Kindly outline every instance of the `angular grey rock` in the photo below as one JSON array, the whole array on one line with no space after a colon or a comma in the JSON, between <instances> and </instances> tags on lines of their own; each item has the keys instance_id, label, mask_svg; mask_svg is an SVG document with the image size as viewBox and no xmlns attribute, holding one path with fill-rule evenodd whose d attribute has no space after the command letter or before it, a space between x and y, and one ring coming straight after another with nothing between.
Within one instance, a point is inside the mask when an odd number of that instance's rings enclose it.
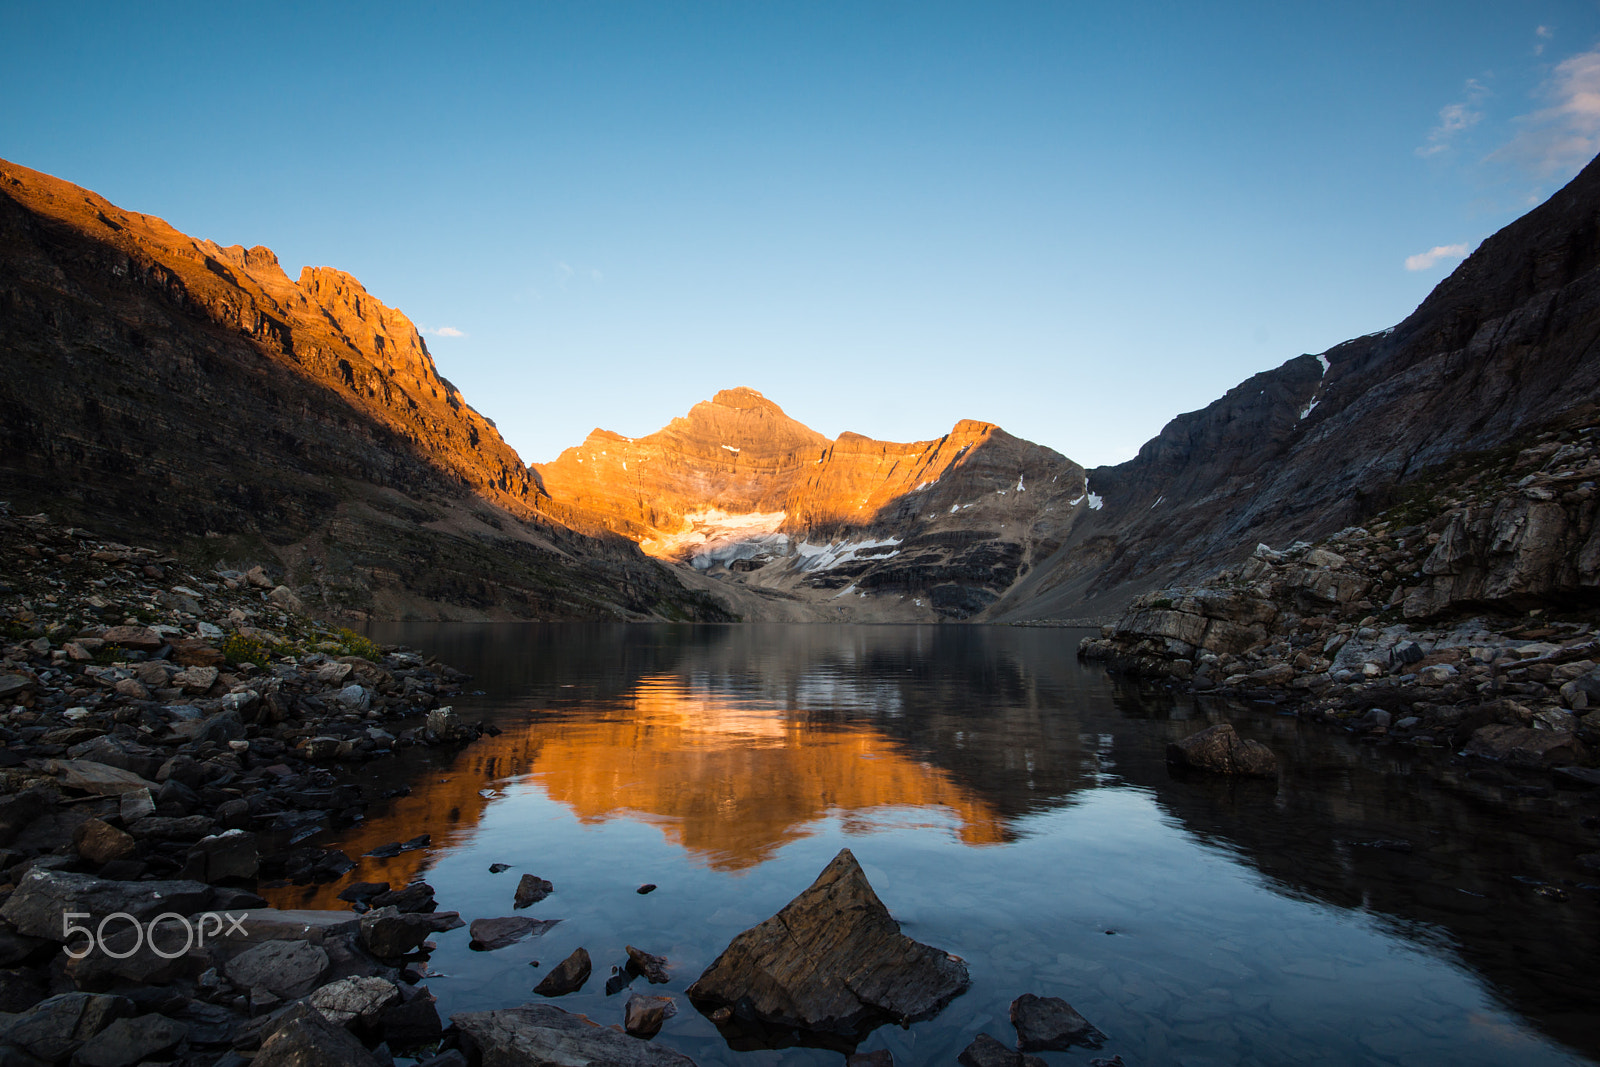
<instances>
[{"instance_id":1,"label":"angular grey rock","mask_svg":"<svg viewBox=\"0 0 1600 1067\"><path fill-rule=\"evenodd\" d=\"M346 711L363 713L370 709L372 692L359 684L351 684L337 691L331 699L343 706Z\"/></svg>"},{"instance_id":2,"label":"angular grey rock","mask_svg":"<svg viewBox=\"0 0 1600 1067\"><path fill-rule=\"evenodd\" d=\"M386 1010L400 1000L400 990L392 981L375 977L348 977L328 984L311 993L306 1001L336 1025L348 1026L355 1022L368 1026L374 1025Z\"/></svg>"},{"instance_id":3,"label":"angular grey rock","mask_svg":"<svg viewBox=\"0 0 1600 1067\"><path fill-rule=\"evenodd\" d=\"M480 950L493 950L508 946L529 936L538 936L557 924L560 920L538 920L522 916L481 918L471 921L469 932L472 948Z\"/></svg>"},{"instance_id":4,"label":"angular grey rock","mask_svg":"<svg viewBox=\"0 0 1600 1067\"><path fill-rule=\"evenodd\" d=\"M432 1044L439 1040L443 1027L437 1010L436 999L426 987L413 987L408 991L402 988L402 999L385 1010L379 1022L379 1027L383 1040L393 1051L402 1051Z\"/></svg>"},{"instance_id":5,"label":"angular grey rock","mask_svg":"<svg viewBox=\"0 0 1600 1067\"><path fill-rule=\"evenodd\" d=\"M230 925L224 927L223 936L231 942L245 941L254 944L276 941L300 940L316 944L360 932L362 918L347 911L258 908L251 907L247 919L242 920L243 931L236 930Z\"/></svg>"},{"instance_id":6,"label":"angular grey rock","mask_svg":"<svg viewBox=\"0 0 1600 1067\"><path fill-rule=\"evenodd\" d=\"M452 707L446 706L430 710L426 716L424 728L426 734L433 739L441 741L451 741L460 739L466 736L468 731Z\"/></svg>"},{"instance_id":7,"label":"angular grey rock","mask_svg":"<svg viewBox=\"0 0 1600 1067\"><path fill-rule=\"evenodd\" d=\"M592 969L591 960L585 948L579 947L570 955L548 973L534 989L535 993L550 997L567 995L580 989L590 976Z\"/></svg>"},{"instance_id":8,"label":"angular grey rock","mask_svg":"<svg viewBox=\"0 0 1600 1067\"><path fill-rule=\"evenodd\" d=\"M1544 768L1586 762L1587 747L1571 733L1548 730L1538 730L1502 723L1495 723L1482 727L1474 732L1464 750L1465 754L1531 768Z\"/></svg>"},{"instance_id":9,"label":"angular grey rock","mask_svg":"<svg viewBox=\"0 0 1600 1067\"><path fill-rule=\"evenodd\" d=\"M102 865L116 860L130 858L138 848L131 836L100 819L91 817L81 824L74 833L74 846L81 857L91 863Z\"/></svg>"},{"instance_id":10,"label":"angular grey rock","mask_svg":"<svg viewBox=\"0 0 1600 1067\"><path fill-rule=\"evenodd\" d=\"M128 791L121 794L119 816L125 826L134 823L147 816L154 814L156 806L153 794L149 788Z\"/></svg>"},{"instance_id":11,"label":"angular grey rock","mask_svg":"<svg viewBox=\"0 0 1600 1067\"><path fill-rule=\"evenodd\" d=\"M651 984L662 984L670 980L667 970L668 959L664 957L645 952L630 945L626 945L625 950L629 958L629 968L646 977Z\"/></svg>"},{"instance_id":12,"label":"angular grey rock","mask_svg":"<svg viewBox=\"0 0 1600 1067\"><path fill-rule=\"evenodd\" d=\"M0 796L0 847L9 846L24 830L56 807L54 792L41 786L27 789L10 796Z\"/></svg>"},{"instance_id":13,"label":"angular grey rock","mask_svg":"<svg viewBox=\"0 0 1600 1067\"><path fill-rule=\"evenodd\" d=\"M1253 777L1274 777L1277 773L1277 760L1273 752L1261 743L1239 738L1231 724L1223 723L1202 730L1180 741L1167 744L1166 762L1172 766L1225 775Z\"/></svg>"},{"instance_id":14,"label":"angular grey rock","mask_svg":"<svg viewBox=\"0 0 1600 1067\"><path fill-rule=\"evenodd\" d=\"M158 1014L147 1014L135 1017L118 1019L84 1043L72 1060L73 1067L130 1067L173 1050L188 1035L188 1028L182 1024Z\"/></svg>"},{"instance_id":15,"label":"angular grey rock","mask_svg":"<svg viewBox=\"0 0 1600 1067\"><path fill-rule=\"evenodd\" d=\"M958 1063L966 1067L1048 1067L1042 1059L1022 1053L1003 1044L987 1033L980 1033L969 1046L958 1055Z\"/></svg>"},{"instance_id":16,"label":"angular grey rock","mask_svg":"<svg viewBox=\"0 0 1600 1067\"><path fill-rule=\"evenodd\" d=\"M10 1044L39 1059L52 1063L63 1062L84 1043L117 1019L131 1015L134 1009L131 1001L123 997L79 992L62 994L48 998L22 1013L0 1021L0 1048Z\"/></svg>"},{"instance_id":17,"label":"angular grey rock","mask_svg":"<svg viewBox=\"0 0 1600 1067\"><path fill-rule=\"evenodd\" d=\"M188 916L204 909L214 896L212 888L201 883L188 881L121 882L101 879L91 875L34 868L27 873L0 911L0 916L13 924L24 935L48 938L59 943L64 941L62 917L65 912L86 912L97 918L123 911L142 921L168 911Z\"/></svg>"},{"instance_id":18,"label":"angular grey rock","mask_svg":"<svg viewBox=\"0 0 1600 1067\"><path fill-rule=\"evenodd\" d=\"M139 789L156 789L155 784L133 772L87 760L69 760L65 761L52 761L48 768L60 774L62 787L96 795L118 796Z\"/></svg>"},{"instance_id":19,"label":"angular grey rock","mask_svg":"<svg viewBox=\"0 0 1600 1067\"><path fill-rule=\"evenodd\" d=\"M515 1008L484 1012L457 1013L450 1020L460 1033L462 1044L474 1061L497 1065L540 1064L603 1064L609 1067L694 1067L694 1062L686 1056L595 1023L582 1015L572 1014L552 1005L535 1003Z\"/></svg>"},{"instance_id":20,"label":"angular grey rock","mask_svg":"<svg viewBox=\"0 0 1600 1067\"><path fill-rule=\"evenodd\" d=\"M416 950L435 930L433 918L424 914L401 913L391 907L384 907L370 912L360 918L360 941L369 951L382 958L396 958Z\"/></svg>"},{"instance_id":21,"label":"angular grey rock","mask_svg":"<svg viewBox=\"0 0 1600 1067\"><path fill-rule=\"evenodd\" d=\"M1011 1002L1009 1017L1018 1034L1018 1046L1022 1051L1067 1050L1076 1045L1092 1048L1100 1047L1105 1037L1064 999L1025 994Z\"/></svg>"},{"instance_id":22,"label":"angular grey rock","mask_svg":"<svg viewBox=\"0 0 1600 1067\"><path fill-rule=\"evenodd\" d=\"M304 614L304 606L300 598L286 586L280 585L270 591L267 595L267 599L292 614Z\"/></svg>"},{"instance_id":23,"label":"angular grey rock","mask_svg":"<svg viewBox=\"0 0 1600 1067\"><path fill-rule=\"evenodd\" d=\"M283 999L293 999L304 995L317 986L329 969L329 956L321 947L302 941L268 941L245 950L227 962L225 971L229 979L246 990L264 989Z\"/></svg>"},{"instance_id":24,"label":"angular grey rock","mask_svg":"<svg viewBox=\"0 0 1600 1067\"><path fill-rule=\"evenodd\" d=\"M210 883L231 879L247 879L255 877L259 868L256 834L236 829L203 838L189 849L182 873L184 877Z\"/></svg>"},{"instance_id":25,"label":"angular grey rock","mask_svg":"<svg viewBox=\"0 0 1600 1067\"><path fill-rule=\"evenodd\" d=\"M195 842L215 831L215 822L209 816L198 814L182 817L148 816L129 826L128 830L136 839L157 841L184 841Z\"/></svg>"},{"instance_id":26,"label":"angular grey rock","mask_svg":"<svg viewBox=\"0 0 1600 1067\"><path fill-rule=\"evenodd\" d=\"M628 1034L647 1039L654 1037L660 1031L666 1020L677 1013L676 1002L669 996L648 996L634 992L626 1002L624 1012L624 1029Z\"/></svg>"},{"instance_id":27,"label":"angular grey rock","mask_svg":"<svg viewBox=\"0 0 1600 1067\"><path fill-rule=\"evenodd\" d=\"M771 918L738 935L687 992L699 1007L739 1006L763 1022L846 1035L858 1035L885 1020L909 1021L930 1016L967 988L969 978L962 959L906 937L872 889L850 849L842 849L812 885Z\"/></svg>"},{"instance_id":28,"label":"angular grey rock","mask_svg":"<svg viewBox=\"0 0 1600 1067\"><path fill-rule=\"evenodd\" d=\"M396 890L386 890L371 897L369 902L373 908L393 907L398 911L404 913L431 912L437 907L433 887L425 882L415 882Z\"/></svg>"},{"instance_id":29,"label":"angular grey rock","mask_svg":"<svg viewBox=\"0 0 1600 1067\"><path fill-rule=\"evenodd\" d=\"M343 1028L330 1022L315 1009L305 1005L294 1005L277 1021L276 1028L262 1043L259 1051L251 1061L251 1067L383 1067L383 1062Z\"/></svg>"},{"instance_id":30,"label":"angular grey rock","mask_svg":"<svg viewBox=\"0 0 1600 1067\"><path fill-rule=\"evenodd\" d=\"M527 907L544 899L554 890L551 882L531 874L523 874L520 879L514 895L514 907L519 909Z\"/></svg>"}]
</instances>

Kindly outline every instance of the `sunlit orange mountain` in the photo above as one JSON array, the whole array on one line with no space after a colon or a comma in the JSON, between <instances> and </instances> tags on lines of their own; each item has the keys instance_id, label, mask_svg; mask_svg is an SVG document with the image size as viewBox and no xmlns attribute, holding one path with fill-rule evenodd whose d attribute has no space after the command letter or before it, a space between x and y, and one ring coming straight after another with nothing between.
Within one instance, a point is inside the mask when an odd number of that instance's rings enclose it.
<instances>
[{"instance_id":1,"label":"sunlit orange mountain","mask_svg":"<svg viewBox=\"0 0 1600 1067\"><path fill-rule=\"evenodd\" d=\"M1024 441L989 423L963 420L942 437L909 443L886 442L847 432L831 440L786 415L778 405L751 388L726 389L656 433L637 439L598 429L553 462L532 467L552 514L578 529L615 532L637 542L648 554L692 568L744 615L764 615L748 592L789 604L798 617L897 619L965 618L980 612L1059 544L1079 513L1094 508L1081 467L1053 450Z\"/></svg>"},{"instance_id":2,"label":"sunlit orange mountain","mask_svg":"<svg viewBox=\"0 0 1600 1067\"><path fill-rule=\"evenodd\" d=\"M308 266L291 280L271 250L192 238L153 216L123 210L87 189L0 159L0 346L7 370L0 380L0 490L8 500L104 531L236 563L271 565L318 613L345 609L390 616L593 618L726 618L725 614L624 542L583 536L545 515L527 468L494 427L440 373L413 323L341 270Z\"/></svg>"}]
</instances>

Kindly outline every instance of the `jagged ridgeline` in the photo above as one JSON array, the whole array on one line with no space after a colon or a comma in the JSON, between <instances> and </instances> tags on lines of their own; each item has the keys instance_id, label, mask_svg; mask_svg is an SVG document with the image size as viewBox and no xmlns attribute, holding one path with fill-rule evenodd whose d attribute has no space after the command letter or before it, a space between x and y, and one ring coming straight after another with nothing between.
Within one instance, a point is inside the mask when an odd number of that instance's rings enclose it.
<instances>
[{"instance_id":1,"label":"jagged ridgeline","mask_svg":"<svg viewBox=\"0 0 1600 1067\"><path fill-rule=\"evenodd\" d=\"M941 437L906 444L815 433L753 389L727 389L654 434L632 440L600 429L550 463L529 468L437 370L413 324L338 270L309 267L291 281L267 248L218 247L41 173L0 161L0 405L0 495L94 529L151 539L220 561L273 557L312 607L462 618L719 618L892 621L1104 621L1141 593L1213 574L1265 544L1319 539L1419 497L1448 464L1546 432L1576 430L1594 417L1600 382L1600 172L1593 163L1549 201L1487 240L1401 324L1260 373L1206 408L1177 417L1129 463L1090 470L988 423L963 420ZM1595 573L1574 559L1572 591L1593 591Z\"/></svg>"},{"instance_id":2,"label":"jagged ridgeline","mask_svg":"<svg viewBox=\"0 0 1600 1067\"><path fill-rule=\"evenodd\" d=\"M292 282L267 248L224 248L186 236L157 218L121 210L90 191L0 160L0 348L7 372L0 379L0 493L15 503L118 536L147 538L216 560L274 556L314 610L347 609L393 616L588 618L725 618L725 613L619 538L582 536L543 516L528 469L495 430L437 371L419 332L405 316L374 299L353 277L329 268L307 268Z\"/></svg>"}]
</instances>

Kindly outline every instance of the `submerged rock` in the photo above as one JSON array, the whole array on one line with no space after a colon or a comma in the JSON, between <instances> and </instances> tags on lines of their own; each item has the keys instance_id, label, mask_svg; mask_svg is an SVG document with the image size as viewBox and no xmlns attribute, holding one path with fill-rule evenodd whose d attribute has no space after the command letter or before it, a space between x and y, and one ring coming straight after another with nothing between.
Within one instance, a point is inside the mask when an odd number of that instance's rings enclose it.
<instances>
[{"instance_id":1,"label":"submerged rock","mask_svg":"<svg viewBox=\"0 0 1600 1067\"><path fill-rule=\"evenodd\" d=\"M494 950L510 945L526 937L539 935L555 925L560 920L538 920L522 916L483 918L473 920L470 926L471 947L478 950Z\"/></svg>"},{"instance_id":2,"label":"submerged rock","mask_svg":"<svg viewBox=\"0 0 1600 1067\"><path fill-rule=\"evenodd\" d=\"M644 975L651 984L667 983L670 979L667 970L668 958L649 953L627 944L625 950L629 958L628 970Z\"/></svg>"},{"instance_id":3,"label":"submerged rock","mask_svg":"<svg viewBox=\"0 0 1600 1067\"><path fill-rule=\"evenodd\" d=\"M1005 1045L987 1033L980 1033L969 1046L960 1053L957 1062L965 1067L1048 1067L1042 1059L1020 1052Z\"/></svg>"},{"instance_id":4,"label":"submerged rock","mask_svg":"<svg viewBox=\"0 0 1600 1067\"><path fill-rule=\"evenodd\" d=\"M768 1023L851 1036L862 1034L884 1020L909 1021L930 1016L968 987L967 967L960 958L905 937L873 890L850 850L842 849L811 886L771 918L739 935L686 992L703 1010L732 1005L738 1013Z\"/></svg>"},{"instance_id":5,"label":"submerged rock","mask_svg":"<svg viewBox=\"0 0 1600 1067\"><path fill-rule=\"evenodd\" d=\"M534 1003L515 1008L484 1012L457 1013L450 1020L460 1033L462 1044L472 1061L490 1064L606 1064L615 1067L694 1067L694 1062L684 1055L590 1021L586 1016L569 1013L552 1005Z\"/></svg>"},{"instance_id":6,"label":"submerged rock","mask_svg":"<svg viewBox=\"0 0 1600 1067\"><path fill-rule=\"evenodd\" d=\"M1056 997L1040 997L1033 994L1024 994L1011 1003L1009 1015L1018 1035L1018 1047L1025 1051L1066 1050L1075 1045L1099 1049L1105 1037L1066 1001Z\"/></svg>"},{"instance_id":7,"label":"submerged rock","mask_svg":"<svg viewBox=\"0 0 1600 1067\"><path fill-rule=\"evenodd\" d=\"M1251 777L1274 777L1277 772L1277 760L1270 748L1258 742L1240 738L1230 723L1222 723L1207 728L1180 741L1168 744L1165 761L1172 766L1218 774Z\"/></svg>"}]
</instances>

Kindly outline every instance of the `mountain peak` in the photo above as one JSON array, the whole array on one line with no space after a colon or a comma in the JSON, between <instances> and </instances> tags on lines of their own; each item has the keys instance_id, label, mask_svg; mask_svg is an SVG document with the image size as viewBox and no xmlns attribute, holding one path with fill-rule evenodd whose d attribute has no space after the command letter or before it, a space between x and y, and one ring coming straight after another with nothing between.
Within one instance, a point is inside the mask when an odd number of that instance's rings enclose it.
<instances>
[{"instance_id":1,"label":"mountain peak","mask_svg":"<svg viewBox=\"0 0 1600 1067\"><path fill-rule=\"evenodd\" d=\"M715 405L740 409L765 409L782 415L781 408L758 391L747 387L740 386L718 391L710 402Z\"/></svg>"}]
</instances>

